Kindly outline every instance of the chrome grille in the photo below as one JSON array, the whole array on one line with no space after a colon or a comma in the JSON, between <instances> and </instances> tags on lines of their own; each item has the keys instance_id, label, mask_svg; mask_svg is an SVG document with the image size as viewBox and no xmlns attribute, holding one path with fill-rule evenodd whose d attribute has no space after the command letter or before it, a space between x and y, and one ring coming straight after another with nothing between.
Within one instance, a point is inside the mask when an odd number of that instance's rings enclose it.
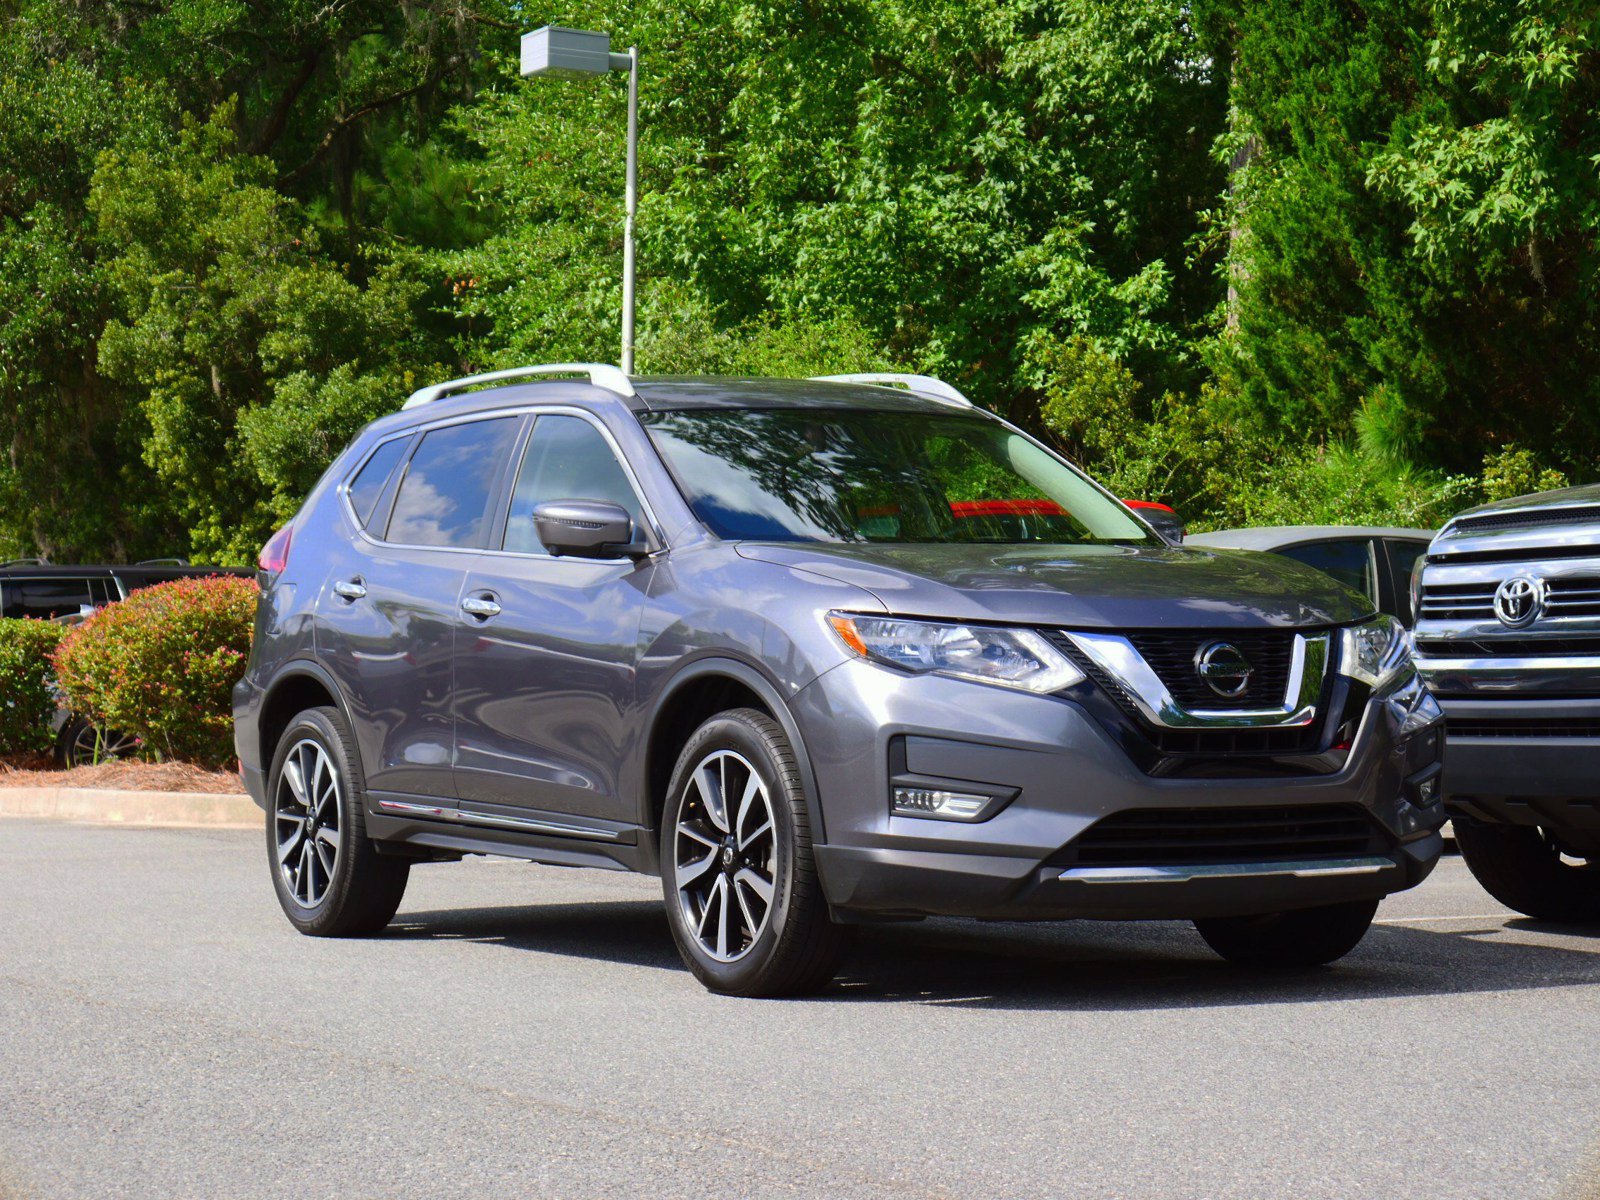
<instances>
[{"instance_id":1,"label":"chrome grille","mask_svg":"<svg viewBox=\"0 0 1600 1200\"><path fill-rule=\"evenodd\" d=\"M1191 710L1240 711L1269 708L1283 703L1290 677L1296 631L1239 632L1198 630L1192 631L1131 632L1126 635L1178 703ZM1201 679L1196 670L1196 658L1203 647L1219 641L1235 645L1251 665L1253 673L1245 692L1237 697L1220 696Z\"/></svg>"},{"instance_id":2,"label":"chrome grille","mask_svg":"<svg viewBox=\"0 0 1600 1200\"><path fill-rule=\"evenodd\" d=\"M1499 581L1449 584L1424 583L1418 617L1423 620L1476 621L1496 620L1493 602ZM1546 579L1546 617L1600 617L1600 576L1568 576ZM1508 569L1507 578L1516 573L1513 569Z\"/></svg>"}]
</instances>

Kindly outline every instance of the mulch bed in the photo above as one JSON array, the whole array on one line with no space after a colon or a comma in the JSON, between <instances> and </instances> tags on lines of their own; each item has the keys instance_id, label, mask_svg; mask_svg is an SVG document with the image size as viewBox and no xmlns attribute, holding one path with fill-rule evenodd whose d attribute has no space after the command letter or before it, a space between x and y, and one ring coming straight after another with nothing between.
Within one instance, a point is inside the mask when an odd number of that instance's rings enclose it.
<instances>
[{"instance_id":1,"label":"mulch bed","mask_svg":"<svg viewBox=\"0 0 1600 1200\"><path fill-rule=\"evenodd\" d=\"M61 769L48 754L0 756L0 787L74 787L193 793L242 793L244 789L237 773L211 770L189 764L168 762L116 761L68 769Z\"/></svg>"}]
</instances>

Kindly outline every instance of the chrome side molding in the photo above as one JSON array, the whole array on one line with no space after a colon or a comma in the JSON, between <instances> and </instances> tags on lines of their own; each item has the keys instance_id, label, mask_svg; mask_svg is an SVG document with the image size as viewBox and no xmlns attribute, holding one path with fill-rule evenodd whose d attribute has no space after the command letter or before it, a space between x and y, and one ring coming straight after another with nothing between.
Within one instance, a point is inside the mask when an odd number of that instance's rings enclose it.
<instances>
[{"instance_id":1,"label":"chrome side molding","mask_svg":"<svg viewBox=\"0 0 1600 1200\"><path fill-rule=\"evenodd\" d=\"M383 812L462 824L508 829L530 833L613 842L622 841L622 833L618 831L540 818L488 814L423 803L416 803L380 798L376 805Z\"/></svg>"},{"instance_id":2,"label":"chrome side molding","mask_svg":"<svg viewBox=\"0 0 1600 1200\"><path fill-rule=\"evenodd\" d=\"M1115 866L1070 868L1061 872L1059 880L1096 884L1157 883L1213 879L1242 879L1282 877L1309 878L1366 875L1400 868L1393 860L1378 855L1353 858L1250 863L1198 864L1182 866Z\"/></svg>"},{"instance_id":3,"label":"chrome side molding","mask_svg":"<svg viewBox=\"0 0 1600 1200\"><path fill-rule=\"evenodd\" d=\"M1155 725L1178 729L1286 727L1310 725L1317 717L1316 707L1330 660L1331 634L1294 635L1290 670L1283 701L1278 707L1253 710L1190 710L1180 705L1129 639L1117 635L1072 632L1065 635L1104 672L1120 683L1144 716Z\"/></svg>"}]
</instances>

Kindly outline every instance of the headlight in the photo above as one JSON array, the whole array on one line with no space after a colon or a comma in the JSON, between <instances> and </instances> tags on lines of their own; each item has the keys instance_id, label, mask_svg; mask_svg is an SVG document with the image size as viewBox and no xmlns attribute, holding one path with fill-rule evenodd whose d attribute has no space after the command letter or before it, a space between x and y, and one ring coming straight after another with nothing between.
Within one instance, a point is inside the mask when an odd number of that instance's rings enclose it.
<instances>
[{"instance_id":1,"label":"headlight","mask_svg":"<svg viewBox=\"0 0 1600 1200\"><path fill-rule=\"evenodd\" d=\"M933 673L1044 694L1081 682L1085 675L1039 634L1030 630L938 623L830 612L828 622L845 646L863 658L913 673Z\"/></svg>"},{"instance_id":2,"label":"headlight","mask_svg":"<svg viewBox=\"0 0 1600 1200\"><path fill-rule=\"evenodd\" d=\"M1413 669L1409 635L1403 626L1391 616L1382 616L1363 625L1341 630L1340 672L1377 690Z\"/></svg>"}]
</instances>

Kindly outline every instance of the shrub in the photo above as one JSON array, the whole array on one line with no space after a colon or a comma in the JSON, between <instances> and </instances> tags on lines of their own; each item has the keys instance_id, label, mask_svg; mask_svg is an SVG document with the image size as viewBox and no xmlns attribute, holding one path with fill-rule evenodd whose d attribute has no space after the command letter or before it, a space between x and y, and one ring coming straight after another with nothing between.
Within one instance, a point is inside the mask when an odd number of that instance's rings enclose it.
<instances>
[{"instance_id":1,"label":"shrub","mask_svg":"<svg viewBox=\"0 0 1600 1200\"><path fill-rule=\"evenodd\" d=\"M101 725L137 736L161 757L220 767L233 757L231 693L247 662L258 592L254 581L235 576L177 580L149 587L103 609L66 635L55 655L56 675L71 707Z\"/></svg>"},{"instance_id":2,"label":"shrub","mask_svg":"<svg viewBox=\"0 0 1600 1200\"><path fill-rule=\"evenodd\" d=\"M53 739L50 722L58 705L51 683L52 671L51 658L64 632L62 628L48 621L25 619L0 619L0 753L17 753L49 749Z\"/></svg>"}]
</instances>

